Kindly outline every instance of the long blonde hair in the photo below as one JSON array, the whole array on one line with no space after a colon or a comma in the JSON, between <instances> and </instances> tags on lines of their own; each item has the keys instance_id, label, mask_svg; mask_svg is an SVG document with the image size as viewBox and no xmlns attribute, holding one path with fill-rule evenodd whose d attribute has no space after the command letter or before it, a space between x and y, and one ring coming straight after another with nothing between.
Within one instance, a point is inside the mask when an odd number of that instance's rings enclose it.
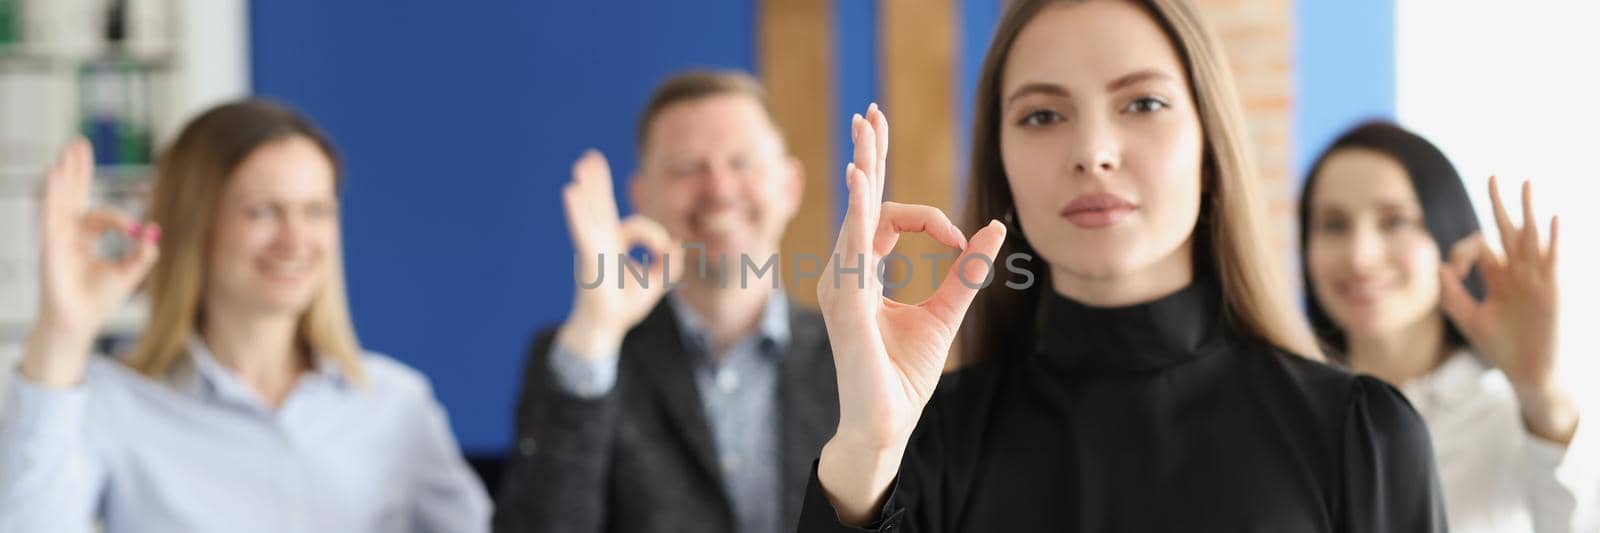
<instances>
[{"instance_id":1,"label":"long blonde hair","mask_svg":"<svg viewBox=\"0 0 1600 533\"><path fill-rule=\"evenodd\" d=\"M1232 76L1221 49L1192 7L1182 0L1145 0L1136 2L1158 23L1179 53L1186 68L1204 132L1201 215L1195 231L1196 262L1220 276L1226 318L1241 333L1308 358L1322 360L1322 354L1299 310L1293 304L1284 268L1271 247L1266 226L1267 217L1255 165L1248 149L1244 122ZM1013 0L1002 18L989 47L978 82L973 121L972 147L964 222L969 233L993 219L1006 219L1015 209L1001 157L999 138L1000 78L1011 48L1021 29L1047 5L1084 0ZM962 334L962 362L1031 350L1035 337L1033 316L1049 283L1040 281L1023 290L988 290L978 293ZM1015 223L997 257L1005 258L1016 252L1039 257ZM1032 261L1015 265L1030 270L1036 280L1049 280L1048 267Z\"/></svg>"},{"instance_id":2,"label":"long blonde hair","mask_svg":"<svg viewBox=\"0 0 1600 533\"><path fill-rule=\"evenodd\" d=\"M144 284L150 303L150 317L126 364L140 373L155 378L165 375L186 352L189 339L199 332L208 261L221 195L240 164L261 145L293 137L303 137L316 143L334 167L337 188L341 163L329 139L311 122L286 106L260 100L245 100L214 107L190 122L157 161L149 217L162 228L161 253ZM327 278L297 322L295 344L313 354L332 358L349 381L365 383L360 361L361 349L348 313L341 252L337 246L328 250L330 264Z\"/></svg>"}]
</instances>

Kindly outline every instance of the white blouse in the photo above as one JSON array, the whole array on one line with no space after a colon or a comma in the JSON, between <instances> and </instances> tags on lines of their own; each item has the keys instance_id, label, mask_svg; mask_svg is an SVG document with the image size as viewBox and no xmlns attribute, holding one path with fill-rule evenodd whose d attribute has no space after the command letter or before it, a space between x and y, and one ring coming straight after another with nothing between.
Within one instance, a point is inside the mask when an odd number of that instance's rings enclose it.
<instances>
[{"instance_id":1,"label":"white blouse","mask_svg":"<svg viewBox=\"0 0 1600 533\"><path fill-rule=\"evenodd\" d=\"M1565 448L1527 433L1512 386L1500 371L1482 363L1470 351L1459 351L1433 372L1400 388L1421 415L1431 431L1451 531L1471 533L1488 532L1567 532L1600 533L1600 451L1594 424L1581 419L1572 442Z\"/></svg>"}]
</instances>

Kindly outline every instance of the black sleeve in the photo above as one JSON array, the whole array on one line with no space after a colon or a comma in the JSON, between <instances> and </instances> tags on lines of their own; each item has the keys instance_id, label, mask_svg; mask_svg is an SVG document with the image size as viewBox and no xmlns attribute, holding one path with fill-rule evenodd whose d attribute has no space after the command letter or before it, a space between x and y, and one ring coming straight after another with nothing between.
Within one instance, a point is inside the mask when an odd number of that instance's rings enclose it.
<instances>
[{"instance_id":1,"label":"black sleeve","mask_svg":"<svg viewBox=\"0 0 1600 533\"><path fill-rule=\"evenodd\" d=\"M618 409L616 385L610 393L595 399L585 399L566 393L557 383L549 361L555 334L553 327L536 334L527 356L515 423L517 431L497 498L492 529L498 533L523 532L548 532L597 533L605 529L609 462Z\"/></svg>"},{"instance_id":2,"label":"black sleeve","mask_svg":"<svg viewBox=\"0 0 1600 533\"><path fill-rule=\"evenodd\" d=\"M1435 465L1430 436L1422 419L1399 392L1384 382L1368 376L1359 376L1353 385L1345 416L1342 438L1342 502L1337 516L1342 525L1339 531L1369 533L1404 532L1446 532L1443 500Z\"/></svg>"},{"instance_id":3,"label":"black sleeve","mask_svg":"<svg viewBox=\"0 0 1600 533\"><path fill-rule=\"evenodd\" d=\"M840 532L899 532L938 533L952 530L956 525L944 523L950 520L947 511L952 510L945 502L953 496L946 494L950 484L946 482L946 440L950 437L941 430L945 425L939 405L942 395L937 393L925 409L910 439L897 476L890 484L887 497L875 521L862 528L851 527L841 523L818 478L818 462L814 461L801 510L798 529L799 533Z\"/></svg>"}]
</instances>

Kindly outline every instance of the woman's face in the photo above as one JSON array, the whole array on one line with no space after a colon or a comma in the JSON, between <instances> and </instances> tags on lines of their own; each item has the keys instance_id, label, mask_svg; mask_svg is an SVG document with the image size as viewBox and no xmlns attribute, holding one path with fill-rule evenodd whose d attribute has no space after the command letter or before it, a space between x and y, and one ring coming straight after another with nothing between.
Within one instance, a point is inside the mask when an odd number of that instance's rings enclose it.
<instances>
[{"instance_id":1,"label":"woman's face","mask_svg":"<svg viewBox=\"0 0 1600 533\"><path fill-rule=\"evenodd\" d=\"M1404 329L1437 312L1440 288L1437 274L1441 259L1439 248L1425 226L1421 204L1404 168L1392 157L1367 149L1347 148L1336 151L1326 159L1307 198L1310 207L1305 260L1313 291L1330 319L1351 337L1373 337Z\"/></svg>"},{"instance_id":2,"label":"woman's face","mask_svg":"<svg viewBox=\"0 0 1600 533\"><path fill-rule=\"evenodd\" d=\"M310 139L296 135L259 146L242 161L225 188L219 203L211 252L207 292L207 304L249 313L298 315L306 309L329 275L331 254L340 246L334 168L325 153Z\"/></svg>"},{"instance_id":3,"label":"woman's face","mask_svg":"<svg viewBox=\"0 0 1600 533\"><path fill-rule=\"evenodd\" d=\"M1095 292L1095 285L1181 286L1191 275L1191 238L1200 209L1203 132L1183 64L1164 32L1146 12L1130 2L1095 1L1046 7L1024 26L1014 43L1002 73L1000 97L1000 145L1005 172L1028 243L1049 262L1056 291L1076 297Z\"/></svg>"}]
</instances>

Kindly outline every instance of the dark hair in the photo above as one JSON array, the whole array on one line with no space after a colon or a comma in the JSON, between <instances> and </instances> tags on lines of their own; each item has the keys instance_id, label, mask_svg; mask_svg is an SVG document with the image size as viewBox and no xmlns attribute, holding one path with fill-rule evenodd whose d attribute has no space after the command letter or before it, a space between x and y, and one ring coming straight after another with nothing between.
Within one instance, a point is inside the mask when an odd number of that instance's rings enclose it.
<instances>
[{"instance_id":1,"label":"dark hair","mask_svg":"<svg viewBox=\"0 0 1600 533\"><path fill-rule=\"evenodd\" d=\"M1332 155L1342 150L1355 149L1369 150L1392 158L1403 167L1421 206L1426 229L1438 246L1442 260L1448 256L1450 246L1480 229L1471 201L1456 169L1438 148L1422 137L1387 121L1369 121L1359 125L1341 135L1320 153L1303 183L1298 210L1300 233L1300 254L1303 262L1308 248L1311 208L1310 194L1314 189L1321 169ZM1347 344L1343 331L1333 323L1313 290L1309 269L1302 269L1307 312L1315 334L1335 359L1345 361ZM1453 347L1467 347L1467 342L1458 329L1446 320L1446 342ZM1481 279L1475 268L1464 282L1470 293L1481 298L1484 291Z\"/></svg>"}]
</instances>

